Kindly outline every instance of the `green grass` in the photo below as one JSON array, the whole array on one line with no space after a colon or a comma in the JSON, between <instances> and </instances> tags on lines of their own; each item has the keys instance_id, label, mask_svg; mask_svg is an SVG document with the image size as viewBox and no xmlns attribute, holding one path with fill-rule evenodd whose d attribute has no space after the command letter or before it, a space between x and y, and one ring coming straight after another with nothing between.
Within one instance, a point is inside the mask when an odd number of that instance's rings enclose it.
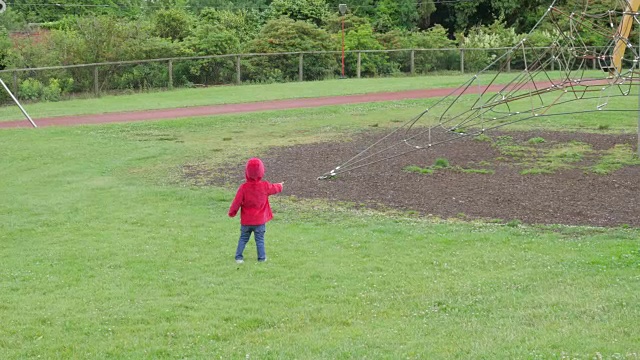
<instances>
[{"instance_id":1,"label":"green grass","mask_svg":"<svg viewBox=\"0 0 640 360\"><path fill-rule=\"evenodd\" d=\"M612 148L607 150L598 163L591 167L591 171L598 174L608 174L625 166L634 165L640 165L640 160L632 148L627 144L618 144Z\"/></svg>"},{"instance_id":2,"label":"green grass","mask_svg":"<svg viewBox=\"0 0 640 360\"><path fill-rule=\"evenodd\" d=\"M23 103L26 110L32 118L93 114L127 111L133 111L214 105L288 99L347 95L435 88L450 88L459 86L472 76L462 75L387 78L343 79L311 82L297 82L262 85L261 84L234 86L223 86L193 89L182 89L125 95L107 95L100 98L76 99L50 103ZM0 108L0 121L21 120L25 117L13 103Z\"/></svg>"},{"instance_id":3,"label":"green grass","mask_svg":"<svg viewBox=\"0 0 640 360\"><path fill-rule=\"evenodd\" d=\"M256 84L236 86L220 86L205 88L172 90L124 95L106 95L99 98L85 98L55 102L22 103L31 117L35 119L50 117L110 113L114 112L177 108L288 99L348 95L439 88L456 88L462 86L473 78L473 74L449 74L441 75L389 78L339 79L323 81L268 84ZM476 79L472 86L485 86L489 84L505 84L513 80L517 73L504 73L493 79L495 74L487 73ZM0 108L0 121L23 120L24 116L16 105L11 103ZM592 114L593 120L589 126L602 130L602 124L610 124L610 117L601 112ZM453 108L468 107L477 100L477 95L470 95ZM621 99L610 99L611 107L616 107L618 102L627 103L632 96ZM577 102L568 105L568 109L584 110L584 104ZM553 123L553 118L543 118L545 122ZM512 109L526 110L528 103L521 109L516 106ZM616 130L620 129L607 125L607 129ZM538 81L548 80L539 75ZM594 72L595 76L601 76L600 72Z\"/></svg>"},{"instance_id":4,"label":"green grass","mask_svg":"<svg viewBox=\"0 0 640 360\"><path fill-rule=\"evenodd\" d=\"M520 166L525 167L519 173L523 175L529 175L552 174L560 170L580 168L587 172L605 175L618 170L626 166L633 166L640 165L640 160L630 144L616 144L613 148L602 151L594 151L589 144L576 141L554 144L546 148L539 147L547 141L538 137L529 139L525 145L517 143L511 136L502 135L496 137L495 141L486 136L481 141L490 141L500 151L501 155L496 161L514 161ZM596 164L586 166L577 164L589 157L594 159L589 160Z\"/></svg>"},{"instance_id":5,"label":"green grass","mask_svg":"<svg viewBox=\"0 0 640 360\"><path fill-rule=\"evenodd\" d=\"M239 229L238 220L225 216L235 189L199 187L182 179L182 165L242 162L270 147L346 138L375 124L386 128L415 111L422 103L409 101L152 122L30 129L0 130L0 265L0 359L95 359L117 358L148 359L199 358L247 359L456 358L608 358L637 359L640 340L635 324L640 323L640 229L549 226L527 226L514 219L507 225L420 217L414 213L382 213L355 206L289 198L285 194L271 198L276 219L268 225L267 241L268 263L258 265L252 257L256 248L250 243L242 267L232 262Z\"/></svg>"},{"instance_id":6,"label":"green grass","mask_svg":"<svg viewBox=\"0 0 640 360\"><path fill-rule=\"evenodd\" d=\"M415 165L406 166L403 170L408 172L412 172L422 174L432 174L437 171L447 170L459 172L463 173L486 174L493 174L495 171L491 169L483 169L463 168L459 166L451 166L447 158L437 158L432 166L422 167Z\"/></svg>"}]
</instances>

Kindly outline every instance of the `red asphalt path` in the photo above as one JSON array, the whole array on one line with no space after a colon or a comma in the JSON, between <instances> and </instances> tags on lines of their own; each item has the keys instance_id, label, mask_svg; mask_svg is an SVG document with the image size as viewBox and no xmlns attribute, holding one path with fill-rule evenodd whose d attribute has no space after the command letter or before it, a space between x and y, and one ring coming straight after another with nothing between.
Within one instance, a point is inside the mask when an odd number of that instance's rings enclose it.
<instances>
[{"instance_id":1,"label":"red asphalt path","mask_svg":"<svg viewBox=\"0 0 640 360\"><path fill-rule=\"evenodd\" d=\"M286 99L269 101L193 107L110 113L91 115L82 115L33 119L38 127L53 126L69 126L85 124L92 124L156 120L217 115L235 113L317 107L324 106L400 100L439 97L462 92L462 89L443 88L439 89L413 90L398 92L368 93L370 94L337 96L333 97ZM32 127L31 123L25 118L24 120L0 122L0 128ZM478 87L466 88L465 93L479 93L486 89ZM488 92L500 91L505 85L496 85L489 87Z\"/></svg>"}]
</instances>

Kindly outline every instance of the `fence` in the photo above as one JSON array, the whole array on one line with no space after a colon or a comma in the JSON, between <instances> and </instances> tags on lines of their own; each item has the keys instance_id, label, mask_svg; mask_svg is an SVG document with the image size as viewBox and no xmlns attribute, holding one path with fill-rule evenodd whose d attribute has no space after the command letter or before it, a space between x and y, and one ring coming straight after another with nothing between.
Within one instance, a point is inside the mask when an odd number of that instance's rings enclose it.
<instances>
[{"instance_id":1,"label":"fence","mask_svg":"<svg viewBox=\"0 0 640 360\"><path fill-rule=\"evenodd\" d=\"M231 84L319 80L340 77L342 73L342 51L326 52L298 52L251 54L236 54L110 62L76 65L0 70L0 74L20 100L57 100L66 94L91 93L97 97L104 92L146 91L150 89ZM496 70L522 70L526 65L523 54L519 52L509 56L504 56L511 48L472 49L468 48L438 49L358 50L344 52L345 75L352 78L424 74L443 71L474 72L485 68L496 58L503 60L494 64ZM526 51L548 50L550 48L531 48ZM596 68L595 56L592 67Z\"/></svg>"}]
</instances>

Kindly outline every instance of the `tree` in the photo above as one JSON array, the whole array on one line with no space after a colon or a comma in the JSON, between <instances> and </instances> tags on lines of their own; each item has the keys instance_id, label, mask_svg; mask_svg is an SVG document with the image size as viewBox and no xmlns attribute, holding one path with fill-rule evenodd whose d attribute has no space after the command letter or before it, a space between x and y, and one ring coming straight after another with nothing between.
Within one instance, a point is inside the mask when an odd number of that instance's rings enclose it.
<instances>
[{"instance_id":1,"label":"tree","mask_svg":"<svg viewBox=\"0 0 640 360\"><path fill-rule=\"evenodd\" d=\"M546 0L467 0L461 1L444 2L437 4L436 10L432 15L433 22L441 24L448 29L450 36L457 32L466 32L475 26L488 25L499 19L505 19L508 27L515 27L516 32L528 32L536 23L548 8L550 1ZM571 1L583 1L581 0L568 0Z\"/></svg>"},{"instance_id":2,"label":"tree","mask_svg":"<svg viewBox=\"0 0 640 360\"><path fill-rule=\"evenodd\" d=\"M0 69L4 69L8 67L15 67L17 60L16 58L17 56L11 40L9 37L8 31L4 27L0 27Z\"/></svg>"},{"instance_id":3,"label":"tree","mask_svg":"<svg viewBox=\"0 0 640 360\"><path fill-rule=\"evenodd\" d=\"M256 39L250 45L248 51L255 53L271 53L305 51L324 51L333 50L331 39L327 32L306 21L294 21L286 16L267 22ZM286 55L275 55L267 57L263 56L251 58L252 76L257 81L274 81L293 80L298 77L298 56ZM305 79L310 80L324 79L332 73L337 64L333 56L326 54L306 54L304 58L304 69Z\"/></svg>"},{"instance_id":4,"label":"tree","mask_svg":"<svg viewBox=\"0 0 640 360\"><path fill-rule=\"evenodd\" d=\"M154 35L164 38L176 41L182 41L190 34L192 25L194 21L191 16L182 9L163 9L155 13L153 18L154 28Z\"/></svg>"},{"instance_id":5,"label":"tree","mask_svg":"<svg viewBox=\"0 0 640 360\"><path fill-rule=\"evenodd\" d=\"M347 32L345 36L345 50L380 50L385 49L377 40L371 25L366 24L354 28ZM389 56L385 53L361 53L361 75L368 76L377 76L383 74L390 74L398 71L399 65L389 61ZM356 76L357 63L357 55L350 53L345 58L345 65L348 76Z\"/></svg>"},{"instance_id":6,"label":"tree","mask_svg":"<svg viewBox=\"0 0 640 360\"><path fill-rule=\"evenodd\" d=\"M296 21L306 21L314 24L319 27L323 25L330 12L326 3L325 0L274 0L269 6L268 10L266 12L267 19L276 19L282 16L285 16Z\"/></svg>"},{"instance_id":7,"label":"tree","mask_svg":"<svg viewBox=\"0 0 640 360\"><path fill-rule=\"evenodd\" d=\"M223 10L235 11L240 10L247 10L259 12L264 12L268 7L269 0L264 0L195 0L188 0L187 4L196 14L208 9Z\"/></svg>"},{"instance_id":8,"label":"tree","mask_svg":"<svg viewBox=\"0 0 640 360\"><path fill-rule=\"evenodd\" d=\"M213 24L204 22L200 22L193 34L185 40L185 44L187 55L192 56L226 55L240 52L240 40L235 32L228 30L217 24ZM235 71L235 63L233 58L215 58L211 59L203 59L191 61L187 63L188 69L179 68L177 72L179 73L187 71L186 77L189 81L203 84L230 83Z\"/></svg>"},{"instance_id":9,"label":"tree","mask_svg":"<svg viewBox=\"0 0 640 360\"><path fill-rule=\"evenodd\" d=\"M259 32L262 24L260 14L254 10L219 10L211 8L205 8L199 15L199 21L203 23L215 25L227 31L235 33L241 43L247 43L255 38Z\"/></svg>"},{"instance_id":10,"label":"tree","mask_svg":"<svg viewBox=\"0 0 640 360\"><path fill-rule=\"evenodd\" d=\"M111 16L132 18L140 15L147 1L143 0L37 0L39 1L19 2L14 2L9 5L10 8L23 14L27 22L32 23L41 23L57 21L67 16L90 16L111 15Z\"/></svg>"}]
</instances>

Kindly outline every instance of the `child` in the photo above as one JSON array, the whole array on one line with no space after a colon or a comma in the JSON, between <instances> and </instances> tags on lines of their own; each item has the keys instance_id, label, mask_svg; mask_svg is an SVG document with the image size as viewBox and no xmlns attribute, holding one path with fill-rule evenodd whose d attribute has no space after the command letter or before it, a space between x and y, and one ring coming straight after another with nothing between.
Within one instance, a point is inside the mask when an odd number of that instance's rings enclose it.
<instances>
[{"instance_id":1,"label":"child","mask_svg":"<svg viewBox=\"0 0 640 360\"><path fill-rule=\"evenodd\" d=\"M264 166L261 160L257 158L252 158L246 163L245 174L246 182L240 186L230 207L228 215L233 218L241 208L241 232L235 256L236 263L243 263L243 251L253 231L257 248L258 260L260 263L266 261L266 256L264 242L264 234L266 231L266 223L273 218L272 212L269 204L268 197L283 190L283 183L272 184L262 180L265 170Z\"/></svg>"}]
</instances>

